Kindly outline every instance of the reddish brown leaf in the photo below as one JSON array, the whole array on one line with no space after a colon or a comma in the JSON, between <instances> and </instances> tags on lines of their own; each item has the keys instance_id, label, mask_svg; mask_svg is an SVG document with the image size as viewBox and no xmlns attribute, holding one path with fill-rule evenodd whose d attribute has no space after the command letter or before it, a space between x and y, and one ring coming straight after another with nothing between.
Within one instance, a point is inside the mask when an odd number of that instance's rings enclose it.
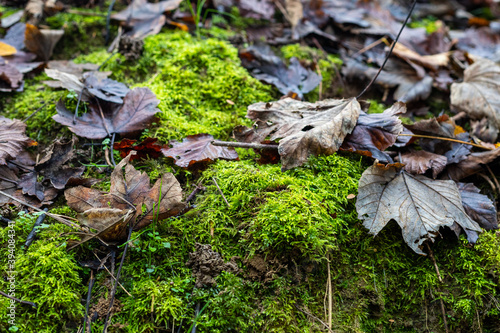
<instances>
[{"instance_id":1,"label":"reddish brown leaf","mask_svg":"<svg viewBox=\"0 0 500 333\"><path fill-rule=\"evenodd\" d=\"M216 146L212 145L211 143L214 139L212 135L206 134L199 134L195 135L187 136L181 143L174 140L169 143L173 148L163 148L162 153L167 157L174 159L174 163L179 167L193 169L197 169L217 159L238 160L238 156L235 150L231 148Z\"/></svg>"},{"instance_id":2,"label":"reddish brown leaf","mask_svg":"<svg viewBox=\"0 0 500 333\"><path fill-rule=\"evenodd\" d=\"M67 109L62 101L59 101L56 107L58 114L53 117L54 120L69 127L72 132L80 136L91 139L102 139L114 133L124 135L132 135L138 133L149 125L153 120L156 113L161 111L156 107L160 102L148 88L135 88L127 93L124 99L123 105L110 104L107 108L103 108L100 104L90 104L90 111L79 117L76 118L76 124L72 124L74 115Z\"/></svg>"},{"instance_id":3,"label":"reddish brown leaf","mask_svg":"<svg viewBox=\"0 0 500 333\"><path fill-rule=\"evenodd\" d=\"M130 160L142 159L151 158L156 159L163 155L162 154L161 150L168 148L168 146L157 143L158 138L147 138L139 144L137 141L138 140L124 139L120 142L115 143L113 149L120 151L120 157L124 158L133 150L137 152L137 154L131 156Z\"/></svg>"},{"instance_id":4,"label":"reddish brown leaf","mask_svg":"<svg viewBox=\"0 0 500 333\"><path fill-rule=\"evenodd\" d=\"M423 174L428 170L432 170L432 175L434 180L440 172L443 171L446 166L447 162L447 158L445 156L432 153L422 150L419 151L415 151L408 153L403 154L399 162L405 164L404 169L408 172L414 175Z\"/></svg>"},{"instance_id":5,"label":"reddish brown leaf","mask_svg":"<svg viewBox=\"0 0 500 333\"><path fill-rule=\"evenodd\" d=\"M169 173L165 174L151 188L149 177L146 173L136 170L129 162L131 154L118 164L111 175L111 183L110 192L106 193L80 186L66 190L65 195L68 206L80 213L84 223L98 230L99 234L92 234L111 242L122 242L126 236L125 229L129 214L129 210L136 210L130 217L135 217L135 231L150 224L155 218L162 219L178 214L185 208L185 204L181 202L182 198L182 190L174 175ZM105 221L99 219L103 216L107 217ZM145 211L141 210L145 207Z\"/></svg>"},{"instance_id":6,"label":"reddish brown leaf","mask_svg":"<svg viewBox=\"0 0 500 333\"><path fill-rule=\"evenodd\" d=\"M14 119L13 120L0 116L0 165L5 165L7 159L14 159L27 145L31 141L25 134L26 124L18 120Z\"/></svg>"}]
</instances>

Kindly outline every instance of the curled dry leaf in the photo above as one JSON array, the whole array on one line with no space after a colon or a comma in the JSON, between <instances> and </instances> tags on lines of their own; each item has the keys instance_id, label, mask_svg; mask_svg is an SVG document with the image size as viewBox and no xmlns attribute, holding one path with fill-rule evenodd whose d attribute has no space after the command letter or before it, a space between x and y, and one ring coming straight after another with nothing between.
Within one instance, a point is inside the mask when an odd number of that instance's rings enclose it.
<instances>
[{"instance_id":1,"label":"curled dry leaf","mask_svg":"<svg viewBox=\"0 0 500 333\"><path fill-rule=\"evenodd\" d=\"M365 155L371 156L383 163L392 162L392 158L383 151L395 144L399 134L403 132L404 128L397 114L402 114L406 112L406 105L401 102L397 102L391 108L387 109L381 114L367 114L362 111L352 133L347 135L340 149L356 152Z\"/></svg>"},{"instance_id":2,"label":"curled dry leaf","mask_svg":"<svg viewBox=\"0 0 500 333\"><path fill-rule=\"evenodd\" d=\"M26 24L25 36L25 40L24 42L27 49L37 55L42 61L47 62L52 55L55 46L64 34L64 30L57 30L39 29L35 26L31 24Z\"/></svg>"},{"instance_id":3,"label":"curled dry leaf","mask_svg":"<svg viewBox=\"0 0 500 333\"><path fill-rule=\"evenodd\" d=\"M479 189L473 183L458 183L458 188L461 195L463 205L467 214L483 228L489 230L498 229L497 211L493 202L485 195L481 194Z\"/></svg>"},{"instance_id":4,"label":"curled dry leaf","mask_svg":"<svg viewBox=\"0 0 500 333\"><path fill-rule=\"evenodd\" d=\"M458 163L454 164L450 164L447 168L444 177L447 179L452 179L458 181L466 177L470 176L483 170L483 166L488 164L500 157L500 148L489 151L482 152L472 153Z\"/></svg>"},{"instance_id":5,"label":"curled dry leaf","mask_svg":"<svg viewBox=\"0 0 500 333\"><path fill-rule=\"evenodd\" d=\"M481 228L466 213L463 207L461 198L456 182L449 180L433 180L423 176L414 176L404 171L399 171L394 165L385 168L374 165L367 169L363 174L359 182L359 193L357 198L356 207L360 219L364 221L363 224L373 235L377 235L389 221L393 219L400 225L405 242L417 253L425 255L421 248L425 240L433 240L439 233L439 227L451 227L456 222L465 230L481 232Z\"/></svg>"},{"instance_id":6,"label":"curled dry leaf","mask_svg":"<svg viewBox=\"0 0 500 333\"><path fill-rule=\"evenodd\" d=\"M432 175L434 180L440 172L443 171L447 164L447 159L445 156L432 153L422 150L402 154L400 163L406 164L405 165L404 169L408 172L414 175L423 174L428 170L432 170Z\"/></svg>"},{"instance_id":7,"label":"curled dry leaf","mask_svg":"<svg viewBox=\"0 0 500 333\"><path fill-rule=\"evenodd\" d=\"M31 140L25 135L26 124L16 119L10 119L0 116L0 165L5 165L7 160L15 158L28 144Z\"/></svg>"},{"instance_id":8,"label":"curled dry leaf","mask_svg":"<svg viewBox=\"0 0 500 333\"><path fill-rule=\"evenodd\" d=\"M135 88L127 93L124 99L123 105L112 104L103 109L100 104L90 104L89 111L81 116L76 118L76 124L73 123L74 115L67 109L62 101L59 101L56 107L58 114L52 117L54 120L63 125L68 126L71 131L79 136L91 139L102 139L114 133L122 135L132 135L146 128L154 119L154 115L160 111L157 107L159 101L154 94L147 88Z\"/></svg>"},{"instance_id":9,"label":"curled dry leaf","mask_svg":"<svg viewBox=\"0 0 500 333\"><path fill-rule=\"evenodd\" d=\"M488 118L489 126L495 130L495 141L500 127L500 67L495 62L485 59L479 59L464 71L464 79L462 83L453 83L451 87L451 92L450 99L452 106L458 110L466 112L471 118L476 119Z\"/></svg>"},{"instance_id":10,"label":"curled dry leaf","mask_svg":"<svg viewBox=\"0 0 500 333\"><path fill-rule=\"evenodd\" d=\"M199 169L208 163L218 159L233 160L238 160L238 155L234 149L235 148L231 148L211 145L211 143L214 139L213 135L206 134L188 135L181 143L173 140L168 143L173 147L171 148L164 148L161 150L164 156L174 159L174 163L179 167L193 169Z\"/></svg>"},{"instance_id":11,"label":"curled dry leaf","mask_svg":"<svg viewBox=\"0 0 500 333\"><path fill-rule=\"evenodd\" d=\"M149 177L146 173L136 170L129 162L132 153L117 165L111 176L111 184L109 194L97 190L81 186L71 188L65 191L65 196L68 206L80 213L84 213L86 225L99 224L101 230L106 230L104 235L98 236L106 238L109 242L113 241L120 242L126 238L126 222L124 218L119 218L118 210L125 214L131 209L135 211L133 215L134 230L138 230L148 225L155 219L160 220L178 214L185 208L185 204L181 202L182 198L182 190L176 178L170 173L164 174L151 188ZM111 218L103 225L98 221L90 221L92 217L97 217L100 213L104 213ZM125 168L125 172L121 169Z\"/></svg>"},{"instance_id":12,"label":"curled dry leaf","mask_svg":"<svg viewBox=\"0 0 500 333\"><path fill-rule=\"evenodd\" d=\"M23 89L22 85L23 83L23 76L21 72L13 65L9 64L0 64L0 91L8 92L13 91L19 91Z\"/></svg>"},{"instance_id":13,"label":"curled dry leaf","mask_svg":"<svg viewBox=\"0 0 500 333\"><path fill-rule=\"evenodd\" d=\"M255 121L254 128L239 132L236 139L247 142L261 142L269 136L271 141L280 139L278 150L282 160L282 171L304 164L310 155L333 154L338 150L347 134L352 132L361 111L360 103L354 98L346 100L340 100L330 99L312 103L298 101L290 98L285 99L270 103L256 103L248 107L247 118Z\"/></svg>"}]
</instances>

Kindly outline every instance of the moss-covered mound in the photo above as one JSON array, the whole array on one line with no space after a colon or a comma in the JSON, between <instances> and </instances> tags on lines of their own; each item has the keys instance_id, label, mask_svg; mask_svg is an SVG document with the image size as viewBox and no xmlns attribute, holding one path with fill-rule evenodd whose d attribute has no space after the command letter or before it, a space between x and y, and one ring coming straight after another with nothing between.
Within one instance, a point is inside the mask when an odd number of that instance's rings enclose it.
<instances>
[{"instance_id":1,"label":"moss-covered mound","mask_svg":"<svg viewBox=\"0 0 500 333\"><path fill-rule=\"evenodd\" d=\"M393 223L373 239L358 220L352 196L356 194L359 177L367 165L356 157L335 155L311 159L305 166L282 173L279 165L258 165L252 152L239 151L241 160L233 162L219 161L196 177L180 170L176 170L187 194L195 182L207 188L195 198L194 208L183 216L161 221L133 234L122 272L108 332L191 332L195 326L197 332L326 332L330 314L333 332L444 332L444 318L452 332L497 332L500 325L500 233L484 232L474 247L446 232L432 247L443 282L439 281L432 259L414 254L403 241L399 227ZM226 42L213 39L197 39L184 32L166 32L146 39L142 57L134 63L118 55L111 56L101 48L76 58L78 62L104 63L103 70L113 71L112 78L134 86L148 86L161 101L159 121L142 135L158 137L162 142L204 132L226 140L235 125L247 123L244 117L248 104L275 99L275 91L255 80L240 66L236 49ZM20 214L11 228L3 222L0 232L0 290L10 290L9 271L15 269L16 297L36 303L37 309L16 303L14 327L6 311L0 312L0 332L82 332L89 279L96 276L89 312L93 332L102 332L114 278L105 270L91 272L87 262L107 256L110 250L95 241L70 252L65 251L69 228L48 219L39 229L38 240L26 250L23 244L36 219L33 214ZM48 78L42 73L27 81L25 92L0 97L5 115L22 120L45 103L44 107L28 121L28 135L42 143L52 141L56 134L69 134L51 119L57 99L68 96L68 92L47 88L40 82ZM238 270L204 272L214 281L196 289L197 276L193 276L193 266L186 266L197 243L208 244ZM296 46L289 46L281 50L284 57L320 58L322 54ZM166 167L167 161L158 160L139 165L153 178ZM327 69L331 79L336 71L336 58L326 57L319 61L320 71ZM62 199L52 213L70 214ZM10 300L0 296L0 309L10 306ZM15 253L15 267L9 260L9 246ZM121 260L123 246L116 250L116 263ZM311 101L319 96L319 90L310 93ZM51 24L62 24L61 18L53 18ZM77 101L70 93L69 106ZM324 89L333 88L324 80Z\"/></svg>"}]
</instances>

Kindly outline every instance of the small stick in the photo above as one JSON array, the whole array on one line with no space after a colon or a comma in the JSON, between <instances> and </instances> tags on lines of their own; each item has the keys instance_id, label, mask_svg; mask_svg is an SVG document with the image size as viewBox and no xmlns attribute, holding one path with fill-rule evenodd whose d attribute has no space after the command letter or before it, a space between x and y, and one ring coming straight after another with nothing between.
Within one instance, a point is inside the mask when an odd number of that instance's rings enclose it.
<instances>
[{"instance_id":1,"label":"small stick","mask_svg":"<svg viewBox=\"0 0 500 333\"><path fill-rule=\"evenodd\" d=\"M0 291L0 295L4 296L15 301L19 302L19 303L32 306L33 308L37 308L37 305L35 303L28 301L21 300L10 295L2 291Z\"/></svg>"},{"instance_id":2,"label":"small stick","mask_svg":"<svg viewBox=\"0 0 500 333\"><path fill-rule=\"evenodd\" d=\"M91 320L89 320L89 316L88 315L89 311L89 307L91 299L91 295L94 283L95 282L94 269L91 269L91 276L89 281L87 298L86 302L86 306L84 320L84 331L87 331L86 328L87 323L88 323L88 332L92 332L91 325Z\"/></svg>"},{"instance_id":3,"label":"small stick","mask_svg":"<svg viewBox=\"0 0 500 333\"><path fill-rule=\"evenodd\" d=\"M239 142L219 141L211 141L212 145L217 146L236 147L240 148L267 149L278 149L278 145L265 144L255 143L243 143Z\"/></svg>"},{"instance_id":4,"label":"small stick","mask_svg":"<svg viewBox=\"0 0 500 333\"><path fill-rule=\"evenodd\" d=\"M29 234L25 243L25 250L27 250L34 240L36 236L37 232L37 227L41 225L44 220L46 216L46 214L44 213L40 215L39 215L36 220L34 224L33 228ZM46 212L49 210L46 208L45 207L44 212Z\"/></svg>"},{"instance_id":5,"label":"small stick","mask_svg":"<svg viewBox=\"0 0 500 333\"><path fill-rule=\"evenodd\" d=\"M220 188L214 177L212 177L212 179L216 186L218 190L222 196L227 206L230 207L229 203L228 202Z\"/></svg>"},{"instance_id":6,"label":"small stick","mask_svg":"<svg viewBox=\"0 0 500 333\"><path fill-rule=\"evenodd\" d=\"M351 58L354 58L361 54L365 52L382 43L388 44L386 37L383 37L361 49L351 56Z\"/></svg>"},{"instance_id":7,"label":"small stick","mask_svg":"<svg viewBox=\"0 0 500 333\"><path fill-rule=\"evenodd\" d=\"M445 333L449 333L448 328L446 317L446 311L445 309L443 300L440 297L440 302L442 313L444 323Z\"/></svg>"},{"instance_id":8,"label":"small stick","mask_svg":"<svg viewBox=\"0 0 500 333\"><path fill-rule=\"evenodd\" d=\"M436 139L440 140L454 142L469 145L487 150L494 150L494 149L480 145L473 143L459 140L450 138L441 137L424 135L412 134L398 134L398 136L409 136L421 138Z\"/></svg>"},{"instance_id":9,"label":"small stick","mask_svg":"<svg viewBox=\"0 0 500 333\"><path fill-rule=\"evenodd\" d=\"M328 285L329 289L328 296L328 326L331 330L332 324L332 285L330 267L330 257L328 254L327 260L328 280Z\"/></svg>"},{"instance_id":10,"label":"small stick","mask_svg":"<svg viewBox=\"0 0 500 333\"><path fill-rule=\"evenodd\" d=\"M500 185L495 175L492 171L490 167L487 165L485 165L488 171L492 177L494 182L495 183L498 190L499 192L500 190Z\"/></svg>"},{"instance_id":11,"label":"small stick","mask_svg":"<svg viewBox=\"0 0 500 333\"><path fill-rule=\"evenodd\" d=\"M333 332L329 326L327 324L317 317L306 311L300 308L296 305L297 310L298 310L311 317L321 323L328 331L328 332L333 333Z\"/></svg>"},{"instance_id":12,"label":"small stick","mask_svg":"<svg viewBox=\"0 0 500 333\"><path fill-rule=\"evenodd\" d=\"M110 153L111 161L113 166L116 167L116 164L114 158L114 148L115 137L116 133L114 131L111 140L110 149Z\"/></svg>"},{"instance_id":13,"label":"small stick","mask_svg":"<svg viewBox=\"0 0 500 333\"><path fill-rule=\"evenodd\" d=\"M0 190L0 194L5 196L18 202L37 211L42 212L43 212L50 217L70 227L78 229L81 229L80 226L71 222L54 214L49 213L42 210L25 202L14 197Z\"/></svg>"},{"instance_id":14,"label":"small stick","mask_svg":"<svg viewBox=\"0 0 500 333\"><path fill-rule=\"evenodd\" d=\"M32 113L27 117L23 120L23 123L27 123L25 122L34 116L34 115L44 108L47 104L47 102L44 102L41 106Z\"/></svg>"},{"instance_id":15,"label":"small stick","mask_svg":"<svg viewBox=\"0 0 500 333\"><path fill-rule=\"evenodd\" d=\"M186 203L188 203L192 200L193 200L196 195L201 191L204 191L206 188L202 186L198 185L196 185L195 189L189 194L186 200Z\"/></svg>"},{"instance_id":16,"label":"small stick","mask_svg":"<svg viewBox=\"0 0 500 333\"><path fill-rule=\"evenodd\" d=\"M113 305L117 287L118 281L123 265L126 254L133 229L133 227L132 218L129 222L129 230L127 238L123 252L120 264L116 277L116 282L113 286L113 289L111 293L111 297L109 306L106 317L104 323L103 333L106 333L109 322L109 319Z\"/></svg>"},{"instance_id":17,"label":"small stick","mask_svg":"<svg viewBox=\"0 0 500 333\"><path fill-rule=\"evenodd\" d=\"M118 284L121 288L129 297L133 298L133 296L125 289L121 283L116 280L116 278L109 270L105 265L101 265L107 272ZM100 259L95 253L94 254L98 259Z\"/></svg>"},{"instance_id":18,"label":"small stick","mask_svg":"<svg viewBox=\"0 0 500 333\"><path fill-rule=\"evenodd\" d=\"M358 99L368 90L378 77L380 73L383 69L388 60L392 53L395 46L398 41L400 36L406 25L414 9L417 2L417 0L413 0L413 2L409 12L405 20L402 25L400 30L389 51L383 63L376 74L372 79L370 82L364 89L356 98L357 99Z\"/></svg>"},{"instance_id":19,"label":"small stick","mask_svg":"<svg viewBox=\"0 0 500 333\"><path fill-rule=\"evenodd\" d=\"M76 118L78 117L78 113L79 107L85 86L84 86L80 92L78 96L77 104L74 115L73 120L73 125L77 124L76 123Z\"/></svg>"},{"instance_id":20,"label":"small stick","mask_svg":"<svg viewBox=\"0 0 500 333\"><path fill-rule=\"evenodd\" d=\"M108 12L106 18L106 29L105 44L107 44L109 40L110 34L110 20L111 12L113 8L116 1L117 0L112 0L108 8Z\"/></svg>"},{"instance_id":21,"label":"small stick","mask_svg":"<svg viewBox=\"0 0 500 333\"><path fill-rule=\"evenodd\" d=\"M111 132L109 130L107 126L103 112L99 102L99 99L97 98L95 99L99 108L100 114L101 115L103 124L106 131L109 137L110 135L111 137Z\"/></svg>"},{"instance_id":22,"label":"small stick","mask_svg":"<svg viewBox=\"0 0 500 333\"><path fill-rule=\"evenodd\" d=\"M440 274L439 268L438 268L436 260L434 256L434 254L428 242L426 242L426 245L429 251L429 254L433 262L438 278L441 283L443 282L442 278Z\"/></svg>"}]
</instances>

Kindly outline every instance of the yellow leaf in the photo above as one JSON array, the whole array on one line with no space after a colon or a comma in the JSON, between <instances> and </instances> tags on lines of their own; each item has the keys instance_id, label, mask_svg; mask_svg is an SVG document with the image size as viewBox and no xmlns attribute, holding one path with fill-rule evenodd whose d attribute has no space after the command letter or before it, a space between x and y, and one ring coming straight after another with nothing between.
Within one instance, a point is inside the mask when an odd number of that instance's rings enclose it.
<instances>
[{"instance_id":1,"label":"yellow leaf","mask_svg":"<svg viewBox=\"0 0 500 333\"><path fill-rule=\"evenodd\" d=\"M17 51L16 48L10 45L3 42L0 42L0 56L9 56L14 54L18 52Z\"/></svg>"}]
</instances>

